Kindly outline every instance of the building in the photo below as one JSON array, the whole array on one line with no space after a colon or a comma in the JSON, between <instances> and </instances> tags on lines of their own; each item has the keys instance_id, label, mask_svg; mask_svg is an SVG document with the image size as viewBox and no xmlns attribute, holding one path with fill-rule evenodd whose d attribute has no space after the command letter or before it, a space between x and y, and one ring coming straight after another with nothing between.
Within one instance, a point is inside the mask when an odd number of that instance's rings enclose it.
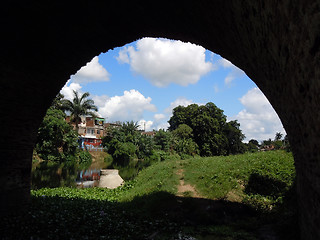
<instances>
[{"instance_id":1,"label":"building","mask_svg":"<svg viewBox=\"0 0 320 240\"><path fill-rule=\"evenodd\" d=\"M148 132L143 131L142 130L141 135L146 135L152 137L154 137L156 133L156 131L146 131Z\"/></svg>"},{"instance_id":2,"label":"building","mask_svg":"<svg viewBox=\"0 0 320 240\"><path fill-rule=\"evenodd\" d=\"M105 119L103 118L97 118L85 116L81 116L81 121L78 125L79 143L82 149L83 148L90 149L94 148L101 147L102 141L102 137L105 136L105 129L104 125L105 123ZM67 122L70 122L70 118L69 115L66 119ZM72 123L72 124L75 130L76 128L75 123Z\"/></svg>"}]
</instances>

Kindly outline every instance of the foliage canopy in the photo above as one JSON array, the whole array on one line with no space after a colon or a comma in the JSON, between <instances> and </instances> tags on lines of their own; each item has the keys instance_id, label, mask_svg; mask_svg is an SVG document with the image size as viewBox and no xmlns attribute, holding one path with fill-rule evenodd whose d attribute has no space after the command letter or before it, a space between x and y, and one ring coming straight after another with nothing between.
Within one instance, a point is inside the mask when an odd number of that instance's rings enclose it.
<instances>
[{"instance_id":1,"label":"foliage canopy","mask_svg":"<svg viewBox=\"0 0 320 240\"><path fill-rule=\"evenodd\" d=\"M187 107L179 106L173 109L173 115L169 121L170 126L168 130L172 131L181 136L182 127L184 130L184 134L188 135L197 145L199 147L200 155L203 156L224 155L242 153L246 150L242 142L244 136L240 129L240 125L236 120L228 122L226 117L221 109L217 107L214 103L210 102L205 105L190 104ZM187 125L190 129L187 131Z\"/></svg>"}]
</instances>

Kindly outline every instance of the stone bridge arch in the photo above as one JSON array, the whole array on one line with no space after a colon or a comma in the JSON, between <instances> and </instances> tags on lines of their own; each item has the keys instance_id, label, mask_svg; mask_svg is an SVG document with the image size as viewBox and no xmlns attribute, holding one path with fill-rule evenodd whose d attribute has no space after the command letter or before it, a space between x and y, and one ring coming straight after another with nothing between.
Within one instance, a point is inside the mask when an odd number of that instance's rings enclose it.
<instances>
[{"instance_id":1,"label":"stone bridge arch","mask_svg":"<svg viewBox=\"0 0 320 240\"><path fill-rule=\"evenodd\" d=\"M230 60L244 71L259 87L267 97L280 117L287 132L294 152L297 174L297 189L299 200L302 239L320 239L320 149L318 145L320 141L320 16L320 1L302 0L265 1L250 0L244 1L204 0L168 1L154 2L141 0L135 1L91 1L58 1L44 2L8 1L2 4L0 11L1 27L0 50L0 82L1 90L0 101L2 113L0 118L1 136L0 143L1 179L0 212L5 213L22 206L29 200L31 156L37 129L48 106L69 77L87 62L100 53L143 37L164 37L198 44Z\"/></svg>"}]
</instances>

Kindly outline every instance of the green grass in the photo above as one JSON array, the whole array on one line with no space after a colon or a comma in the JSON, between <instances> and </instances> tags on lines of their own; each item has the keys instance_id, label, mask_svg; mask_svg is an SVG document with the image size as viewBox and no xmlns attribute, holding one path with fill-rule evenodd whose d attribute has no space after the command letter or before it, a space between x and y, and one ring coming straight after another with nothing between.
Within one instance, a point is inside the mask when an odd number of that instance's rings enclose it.
<instances>
[{"instance_id":1,"label":"green grass","mask_svg":"<svg viewBox=\"0 0 320 240\"><path fill-rule=\"evenodd\" d=\"M246 200L255 207L268 208L282 199L285 194L293 186L295 175L295 169L292 154L284 151L271 151L267 152L249 153L239 155L202 158L189 159L181 163L185 171L185 181L195 186L202 196L212 199L228 199L228 194L237 195L239 199Z\"/></svg>"},{"instance_id":2,"label":"green grass","mask_svg":"<svg viewBox=\"0 0 320 240\"><path fill-rule=\"evenodd\" d=\"M142 170L134 181L134 188L132 188L124 194L121 197L120 201L132 201L135 197L139 197L157 192L167 192L171 194L176 194L177 190L177 186L179 182L179 178L176 174L177 168L178 165L176 161L164 161L162 162L158 162L143 170Z\"/></svg>"},{"instance_id":3,"label":"green grass","mask_svg":"<svg viewBox=\"0 0 320 240\"><path fill-rule=\"evenodd\" d=\"M19 213L0 220L0 232L5 234L0 239L148 239L179 239L179 236L193 236L200 240L205 239L261 239L258 233L259 227L271 222L262 220L266 216L263 206L267 210L286 195L293 183L294 173L293 160L291 154L281 151L276 151L223 157L203 158L193 158L180 161L168 160L156 163L141 171L135 179L116 189L111 190L98 188L79 189L63 187L57 188L45 188L31 191L31 205ZM198 192L209 199L193 199L187 191L184 197L176 197L180 176L177 175L177 170L184 168L184 181L195 186ZM288 218L288 211L279 213L272 221L280 219L287 224L288 232L292 232L292 225ZM216 199L227 199L230 192L240 197L236 203Z\"/></svg>"}]
</instances>

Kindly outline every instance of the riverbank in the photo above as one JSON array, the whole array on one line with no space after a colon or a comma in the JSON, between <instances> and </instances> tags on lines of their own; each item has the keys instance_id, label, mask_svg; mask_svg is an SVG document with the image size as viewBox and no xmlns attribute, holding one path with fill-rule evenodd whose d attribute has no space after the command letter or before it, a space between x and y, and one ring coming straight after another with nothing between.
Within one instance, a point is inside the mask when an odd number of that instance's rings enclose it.
<instances>
[{"instance_id":1,"label":"riverbank","mask_svg":"<svg viewBox=\"0 0 320 240\"><path fill-rule=\"evenodd\" d=\"M261 239L268 234L277 237L272 239L294 239L297 235L295 222L293 185L294 173L291 167L292 155L281 152L248 154L226 157L204 158L197 158L175 161L165 161L156 163L141 171L135 180L115 189L90 188L86 189L66 188L40 189L32 192L32 201L30 207L20 214L1 220L1 232L7 234L8 238L59 239L180 239L229 239ZM261 179L255 175L255 179L276 183L279 179L290 188L281 188L281 192L269 192L276 185L268 184L267 190L261 185L253 185L250 180L253 173L260 173ZM190 184L199 195L193 198L194 191L182 189L178 186ZM236 194L243 194L241 198L237 198L233 201L227 200L230 191ZM210 198L207 194L211 192L221 193L222 186L225 193L215 198ZM193 183L191 176L198 180ZM272 203L272 208L264 208Z\"/></svg>"}]
</instances>

